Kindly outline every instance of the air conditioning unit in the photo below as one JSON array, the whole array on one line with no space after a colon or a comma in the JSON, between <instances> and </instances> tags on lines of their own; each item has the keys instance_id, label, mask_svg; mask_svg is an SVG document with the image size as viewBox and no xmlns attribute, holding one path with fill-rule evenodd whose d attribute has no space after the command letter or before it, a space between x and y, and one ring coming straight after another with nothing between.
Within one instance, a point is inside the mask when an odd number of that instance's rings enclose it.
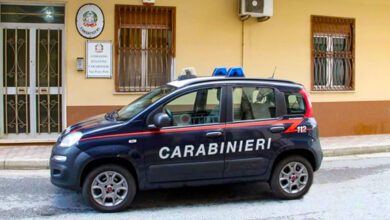
<instances>
[{"instance_id":1,"label":"air conditioning unit","mask_svg":"<svg viewBox=\"0 0 390 220\"><path fill-rule=\"evenodd\" d=\"M240 16L243 17L247 17L247 16L260 18L263 17L269 17L273 16L273 0L239 0Z\"/></svg>"}]
</instances>

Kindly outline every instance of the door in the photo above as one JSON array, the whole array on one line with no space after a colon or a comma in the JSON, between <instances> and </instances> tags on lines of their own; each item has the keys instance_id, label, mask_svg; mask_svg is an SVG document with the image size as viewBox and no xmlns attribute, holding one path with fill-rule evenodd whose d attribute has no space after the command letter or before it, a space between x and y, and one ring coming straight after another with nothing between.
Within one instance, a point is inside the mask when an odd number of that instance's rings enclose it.
<instances>
[{"instance_id":1,"label":"door","mask_svg":"<svg viewBox=\"0 0 390 220\"><path fill-rule=\"evenodd\" d=\"M275 95L275 89L266 87L259 87L258 86L244 86L230 87L228 92L232 95L231 102L228 108L232 109L231 115L227 116L228 120L226 127L226 140L225 165L224 177L228 178L231 177L260 176L265 173L272 157L273 151L278 144L281 136L280 132L284 130L283 125L278 125L279 118L277 118Z\"/></svg>"},{"instance_id":2,"label":"door","mask_svg":"<svg viewBox=\"0 0 390 220\"><path fill-rule=\"evenodd\" d=\"M0 53L1 57L0 91L1 111L0 121L2 125L0 132L0 138L45 138L56 137L62 130L64 126L63 83L63 25L58 18L52 19L58 23L54 24L30 23L23 23L21 22L41 21L38 13L32 13L25 15L20 11L24 11L26 7L30 10L39 10L42 8L46 10L58 10L63 7L58 6L48 7L28 5L12 5L2 4L1 10L7 15L1 17L0 29L1 47ZM43 19L48 19L47 15Z\"/></svg>"},{"instance_id":3,"label":"door","mask_svg":"<svg viewBox=\"0 0 390 220\"><path fill-rule=\"evenodd\" d=\"M220 147L224 145L225 136L224 133L224 116L221 110L224 104L221 97L225 88L223 87L208 88L198 89L179 96L168 102L161 108L163 112L167 112L171 117L173 122L171 126L163 128L159 133L149 135L144 137L145 145L145 162L147 169L147 177L149 182L187 181L192 180L199 180L217 178L222 178L223 174L224 160L224 154Z\"/></svg>"}]
</instances>

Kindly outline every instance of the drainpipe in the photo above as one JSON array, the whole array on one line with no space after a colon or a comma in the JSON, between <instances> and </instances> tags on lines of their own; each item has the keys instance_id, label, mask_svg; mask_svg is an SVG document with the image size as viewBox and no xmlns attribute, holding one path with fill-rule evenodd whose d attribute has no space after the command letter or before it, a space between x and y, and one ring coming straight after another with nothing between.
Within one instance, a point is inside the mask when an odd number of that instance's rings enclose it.
<instances>
[{"instance_id":1,"label":"drainpipe","mask_svg":"<svg viewBox=\"0 0 390 220\"><path fill-rule=\"evenodd\" d=\"M245 69L244 67L245 63L245 21L249 19L251 17L248 15L244 16L241 16L242 26L242 37L241 54L241 66ZM266 17L261 17L257 18L257 20L258 22L262 22L266 21L270 19L270 16L264 16Z\"/></svg>"},{"instance_id":2,"label":"drainpipe","mask_svg":"<svg viewBox=\"0 0 390 220\"><path fill-rule=\"evenodd\" d=\"M247 16L243 16L241 17L242 25L241 24L242 28L241 33L242 34L241 51L241 65L244 69L245 51L245 21L249 19L250 17L248 14Z\"/></svg>"}]
</instances>

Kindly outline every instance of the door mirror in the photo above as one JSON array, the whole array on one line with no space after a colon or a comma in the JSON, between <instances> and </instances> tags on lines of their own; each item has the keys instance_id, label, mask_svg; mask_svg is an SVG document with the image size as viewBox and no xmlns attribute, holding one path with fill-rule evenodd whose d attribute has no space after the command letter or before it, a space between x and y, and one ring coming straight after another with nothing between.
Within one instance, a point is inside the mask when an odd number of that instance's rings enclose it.
<instances>
[{"instance_id":1,"label":"door mirror","mask_svg":"<svg viewBox=\"0 0 390 220\"><path fill-rule=\"evenodd\" d=\"M170 126L171 124L171 120L169 116L165 113L157 113L153 118L153 124L152 124L147 127L151 130L158 130L163 127Z\"/></svg>"}]
</instances>

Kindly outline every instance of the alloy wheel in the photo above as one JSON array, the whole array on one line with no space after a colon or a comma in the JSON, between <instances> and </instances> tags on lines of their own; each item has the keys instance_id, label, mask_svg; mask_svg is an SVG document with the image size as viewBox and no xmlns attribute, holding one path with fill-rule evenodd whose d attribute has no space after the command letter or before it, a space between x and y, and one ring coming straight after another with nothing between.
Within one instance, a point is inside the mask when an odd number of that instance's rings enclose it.
<instances>
[{"instance_id":1,"label":"alloy wheel","mask_svg":"<svg viewBox=\"0 0 390 220\"><path fill-rule=\"evenodd\" d=\"M106 171L97 175L94 179L92 183L91 190L91 194L95 202L103 206L107 207L114 206L118 205L124 201L128 193L129 189L128 184L124 176L117 172L113 171Z\"/></svg>"},{"instance_id":2,"label":"alloy wheel","mask_svg":"<svg viewBox=\"0 0 390 220\"><path fill-rule=\"evenodd\" d=\"M295 194L301 192L306 186L308 182L309 177L307 168L302 163L298 162L291 162L287 164L281 169L279 176L279 183L282 189L286 192L290 194Z\"/></svg>"}]
</instances>

